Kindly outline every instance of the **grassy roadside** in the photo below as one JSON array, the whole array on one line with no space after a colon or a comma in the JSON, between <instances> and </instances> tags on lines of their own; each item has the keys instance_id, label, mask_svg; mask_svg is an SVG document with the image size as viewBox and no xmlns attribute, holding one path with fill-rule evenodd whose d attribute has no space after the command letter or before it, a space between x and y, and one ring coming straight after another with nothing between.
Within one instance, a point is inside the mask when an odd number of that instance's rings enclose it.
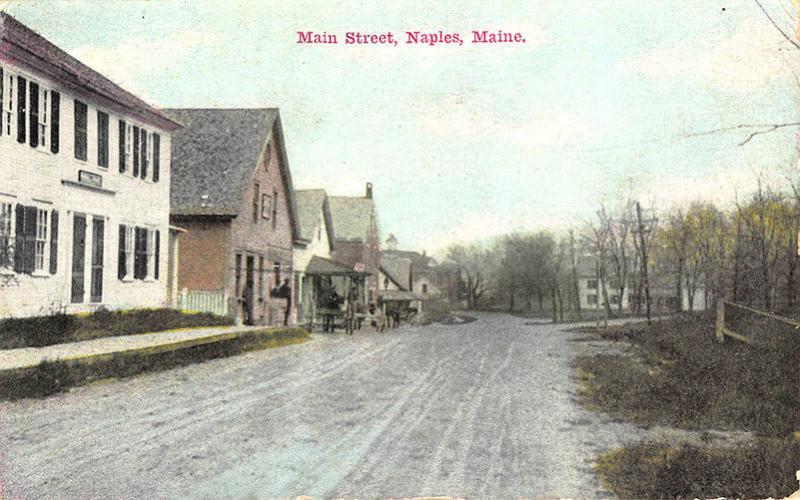
<instances>
[{"instance_id":1,"label":"grassy roadside","mask_svg":"<svg viewBox=\"0 0 800 500\"><path fill-rule=\"evenodd\" d=\"M141 309L118 311L101 310L91 314L79 314L75 315L57 314L28 318L13 318L0 321L0 349L10 349L28 347L37 347L104 337L156 332L184 328L233 325L233 321L229 318L205 313L195 313L163 308L161 309Z\"/></svg>"},{"instance_id":2,"label":"grassy roadside","mask_svg":"<svg viewBox=\"0 0 800 500\"><path fill-rule=\"evenodd\" d=\"M310 338L307 332L300 328L253 330L231 335L225 338L211 342L187 344L183 343L170 346L97 356L87 360L45 361L34 367L0 372L0 400L13 400L27 398L43 397L106 378L123 378L145 373L161 371L213 359L232 356L248 352L304 342Z\"/></svg>"},{"instance_id":3,"label":"grassy roadside","mask_svg":"<svg viewBox=\"0 0 800 500\"><path fill-rule=\"evenodd\" d=\"M692 430L748 430L759 436L755 441L738 447L718 448L641 443L610 452L599 459L597 469L599 475L608 488L624 498L733 496L738 497L784 496L796 488L795 470L800 469L800 445L790 434L800 429L800 380L797 375L800 353L795 332L776 333L769 343L756 348L733 341L718 345L713 336L713 318L680 318L653 323L616 326L601 330L583 329L587 340L604 340L629 346L626 353L600 352L575 358L575 371L581 383L581 399L588 407L646 426L657 424Z\"/></svg>"}]
</instances>

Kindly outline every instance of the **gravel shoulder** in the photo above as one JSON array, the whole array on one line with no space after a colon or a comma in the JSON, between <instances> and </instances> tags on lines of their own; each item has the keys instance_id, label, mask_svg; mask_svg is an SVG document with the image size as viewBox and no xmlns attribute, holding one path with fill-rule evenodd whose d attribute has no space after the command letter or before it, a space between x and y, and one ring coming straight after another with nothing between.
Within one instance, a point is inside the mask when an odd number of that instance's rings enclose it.
<instances>
[{"instance_id":1,"label":"gravel shoulder","mask_svg":"<svg viewBox=\"0 0 800 500\"><path fill-rule=\"evenodd\" d=\"M140 377L91 385L46 399L15 402L0 405L0 436L2 493L10 497L282 497L294 496L375 498L445 495L475 497L605 497L591 467L593 458L601 452L642 436L642 430L584 410L577 402L570 364L579 334L564 332L554 325L526 325L524 319L498 314L477 314L477 321L465 324L399 328L383 334L319 335L305 344L247 354Z\"/></svg>"}]
</instances>

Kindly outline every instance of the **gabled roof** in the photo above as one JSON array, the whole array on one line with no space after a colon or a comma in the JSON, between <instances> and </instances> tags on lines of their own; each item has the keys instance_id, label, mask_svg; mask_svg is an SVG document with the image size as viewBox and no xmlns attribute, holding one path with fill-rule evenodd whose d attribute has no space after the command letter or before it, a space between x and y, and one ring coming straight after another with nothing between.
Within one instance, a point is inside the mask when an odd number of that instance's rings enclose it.
<instances>
[{"instance_id":1,"label":"gabled roof","mask_svg":"<svg viewBox=\"0 0 800 500\"><path fill-rule=\"evenodd\" d=\"M381 255L380 269L396 286L402 290L408 290L410 286L410 281L412 273L412 262L408 259L390 255L383 253Z\"/></svg>"},{"instance_id":2,"label":"gabled roof","mask_svg":"<svg viewBox=\"0 0 800 500\"><path fill-rule=\"evenodd\" d=\"M106 77L82 63L25 25L6 13L0 11L0 60L6 60L42 74L61 83L79 94L88 94L109 107L136 117L142 121L170 131L180 128L180 124L171 119L154 107L114 83Z\"/></svg>"},{"instance_id":3,"label":"gabled roof","mask_svg":"<svg viewBox=\"0 0 800 500\"><path fill-rule=\"evenodd\" d=\"M361 197L353 197L331 196L329 200L334 229L337 239L351 241L365 241L369 238L371 230L371 222L374 217L377 225L377 217L373 198Z\"/></svg>"},{"instance_id":4,"label":"gabled roof","mask_svg":"<svg viewBox=\"0 0 800 500\"><path fill-rule=\"evenodd\" d=\"M184 124L185 128L172 135L171 208L171 214L181 216L236 216L241 206L243 191L252 178L273 130L277 141L276 150L283 168L281 173L286 191L293 236L297 240L300 236L294 192L285 148L279 110L272 108L254 109L167 109L168 113Z\"/></svg>"},{"instance_id":5,"label":"gabled roof","mask_svg":"<svg viewBox=\"0 0 800 500\"><path fill-rule=\"evenodd\" d=\"M422 273L435 264L433 258L424 254L415 251L397 250L382 250L382 254L390 255L396 257L410 260L414 268L415 272L419 272Z\"/></svg>"},{"instance_id":6,"label":"gabled roof","mask_svg":"<svg viewBox=\"0 0 800 500\"><path fill-rule=\"evenodd\" d=\"M334 250L334 244L335 236L328 198L326 192L322 189L309 189L307 190L295 190L295 198L298 210L298 216L300 231L300 238L307 241L313 240L318 226L324 222L329 243L330 250Z\"/></svg>"}]
</instances>

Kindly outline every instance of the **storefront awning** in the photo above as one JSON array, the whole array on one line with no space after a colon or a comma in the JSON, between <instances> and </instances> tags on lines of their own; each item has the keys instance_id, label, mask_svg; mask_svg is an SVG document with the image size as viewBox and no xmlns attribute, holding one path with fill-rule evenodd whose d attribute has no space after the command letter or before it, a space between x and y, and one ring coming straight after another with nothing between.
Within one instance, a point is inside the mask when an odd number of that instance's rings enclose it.
<instances>
[{"instance_id":1,"label":"storefront awning","mask_svg":"<svg viewBox=\"0 0 800 500\"><path fill-rule=\"evenodd\" d=\"M313 256L305 270L306 275L346 276L365 276L371 274L365 271L357 271L340 263L333 260L318 256Z\"/></svg>"}]
</instances>

